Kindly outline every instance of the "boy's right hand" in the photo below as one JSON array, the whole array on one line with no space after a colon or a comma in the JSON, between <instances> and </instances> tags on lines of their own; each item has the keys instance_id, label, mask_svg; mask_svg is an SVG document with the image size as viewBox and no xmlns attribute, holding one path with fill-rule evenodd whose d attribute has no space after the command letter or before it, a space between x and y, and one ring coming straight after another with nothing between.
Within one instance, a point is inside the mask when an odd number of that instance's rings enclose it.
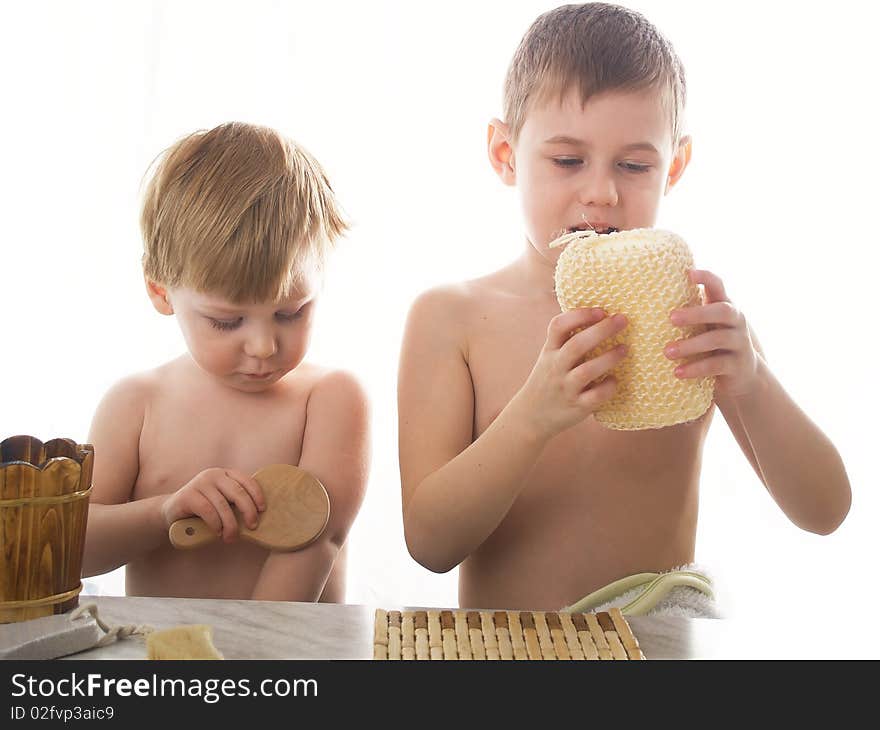
<instances>
[{"instance_id":1,"label":"boy's right hand","mask_svg":"<svg viewBox=\"0 0 880 730\"><path fill-rule=\"evenodd\" d=\"M168 529L176 520L193 516L199 517L227 543L234 541L238 535L238 524L231 505L236 507L243 516L244 524L253 530L258 524L258 512L265 510L266 504L260 485L254 478L232 469L210 468L199 473L185 485L167 497L161 507L162 516Z\"/></svg>"},{"instance_id":2,"label":"boy's right hand","mask_svg":"<svg viewBox=\"0 0 880 730\"><path fill-rule=\"evenodd\" d=\"M583 420L613 396L618 384L612 375L597 384L595 380L612 369L626 356L626 345L620 345L592 359L585 358L605 340L623 330L629 323L621 313L609 318L603 310L594 308L580 308L561 313L551 320L544 346L528 379L512 401L535 430L539 437L547 439Z\"/></svg>"}]
</instances>

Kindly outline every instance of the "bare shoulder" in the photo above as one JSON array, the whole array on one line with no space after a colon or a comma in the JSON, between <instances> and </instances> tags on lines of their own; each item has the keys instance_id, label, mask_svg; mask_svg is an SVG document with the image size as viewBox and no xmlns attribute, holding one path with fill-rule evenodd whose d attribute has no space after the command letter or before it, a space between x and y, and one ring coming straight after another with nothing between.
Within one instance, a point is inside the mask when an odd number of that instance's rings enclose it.
<instances>
[{"instance_id":1,"label":"bare shoulder","mask_svg":"<svg viewBox=\"0 0 880 730\"><path fill-rule=\"evenodd\" d=\"M155 368L127 375L118 380L104 393L95 410L92 422L92 431L116 443L121 438L131 438L135 431L139 434L149 416L151 405L156 403L164 394L179 392L181 376L186 370L186 357L181 357Z\"/></svg>"},{"instance_id":2,"label":"bare shoulder","mask_svg":"<svg viewBox=\"0 0 880 730\"><path fill-rule=\"evenodd\" d=\"M160 387L161 380L158 369L128 375L115 382L104 394L96 410L95 418L108 417L119 424L120 420L129 421L135 418L142 419L150 400Z\"/></svg>"},{"instance_id":3,"label":"bare shoulder","mask_svg":"<svg viewBox=\"0 0 880 730\"><path fill-rule=\"evenodd\" d=\"M308 408L310 413L316 409L329 410L341 417L345 417L347 412L368 408L368 397L365 389L359 379L352 372L342 369L321 368L317 366L312 366L313 371L310 375L309 402Z\"/></svg>"},{"instance_id":4,"label":"bare shoulder","mask_svg":"<svg viewBox=\"0 0 880 730\"><path fill-rule=\"evenodd\" d=\"M410 339L419 339L421 335L428 335L439 344L459 346L460 350L465 351L468 338L475 322L486 303L493 296L492 277L483 278L440 285L426 290L417 296L411 305L407 321L405 338Z\"/></svg>"},{"instance_id":5,"label":"bare shoulder","mask_svg":"<svg viewBox=\"0 0 880 730\"><path fill-rule=\"evenodd\" d=\"M360 403L366 405L368 401L366 391L359 378L349 370L338 368L332 368L312 363L301 363L296 369L294 378L288 377L287 387L290 397L305 396L309 411L316 409L337 409L347 405L352 406Z\"/></svg>"},{"instance_id":6,"label":"bare shoulder","mask_svg":"<svg viewBox=\"0 0 880 730\"><path fill-rule=\"evenodd\" d=\"M459 321L469 318L486 297L491 296L492 286L490 276L477 279L440 285L427 289L416 297L410 309L411 316L428 317L442 321Z\"/></svg>"}]
</instances>

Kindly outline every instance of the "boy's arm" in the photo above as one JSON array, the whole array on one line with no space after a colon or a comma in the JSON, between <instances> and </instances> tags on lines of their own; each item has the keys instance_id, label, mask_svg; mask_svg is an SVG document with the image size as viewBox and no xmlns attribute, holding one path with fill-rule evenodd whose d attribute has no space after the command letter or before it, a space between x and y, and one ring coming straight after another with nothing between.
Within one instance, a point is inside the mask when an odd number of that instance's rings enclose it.
<instances>
[{"instance_id":1,"label":"boy's arm","mask_svg":"<svg viewBox=\"0 0 880 730\"><path fill-rule=\"evenodd\" d=\"M622 359L622 352L611 352L583 364L587 352L623 325L618 321L591 310L575 310L556 317L550 324L547 341L527 382L478 439L474 440L474 388L465 353L466 310L460 294L453 290L437 289L421 295L412 306L404 337L398 382L399 444L404 527L408 551L417 562L436 572L446 572L460 563L493 533L516 500L547 441L560 431L585 418L600 403L610 398L616 386L613 377L589 388L590 382ZM589 328L571 337L571 333L581 327Z\"/></svg>"},{"instance_id":2,"label":"boy's arm","mask_svg":"<svg viewBox=\"0 0 880 730\"><path fill-rule=\"evenodd\" d=\"M753 457L750 461L772 497L792 522L802 529L819 534L830 534L842 523L849 510L851 502L850 486L841 457L832 443L787 394L763 359L759 357L755 387L747 394L736 398L720 395L716 400L725 419L747 456L751 450Z\"/></svg>"},{"instance_id":3,"label":"boy's arm","mask_svg":"<svg viewBox=\"0 0 880 730\"><path fill-rule=\"evenodd\" d=\"M773 498L790 520L803 529L820 534L829 534L839 526L847 515L851 502L851 490L842 459L832 443L795 403L769 369L760 347L741 313L733 307L719 278L707 271L693 271L692 280L706 287L708 305L682 309L680 324L708 324L712 328L709 332L679 343L678 357L702 354L704 358L683 367L680 377L699 377L716 374L716 401L739 445Z\"/></svg>"},{"instance_id":4,"label":"boy's arm","mask_svg":"<svg viewBox=\"0 0 880 730\"><path fill-rule=\"evenodd\" d=\"M160 507L163 496L129 502L139 469L139 441L150 385L147 376L138 375L121 380L107 392L96 410L91 426L88 441L96 450L82 569L85 577L108 572L167 541L167 530L161 516Z\"/></svg>"},{"instance_id":5,"label":"boy's arm","mask_svg":"<svg viewBox=\"0 0 880 730\"><path fill-rule=\"evenodd\" d=\"M338 553L344 544L364 497L369 471L369 415L367 398L358 382L348 373L337 371L324 376L315 386L308 400L305 432L299 466L319 479L326 489L330 499L330 516L326 528L316 541L302 550L290 553L274 552L266 559L252 594L254 600L317 601L321 595Z\"/></svg>"}]
</instances>

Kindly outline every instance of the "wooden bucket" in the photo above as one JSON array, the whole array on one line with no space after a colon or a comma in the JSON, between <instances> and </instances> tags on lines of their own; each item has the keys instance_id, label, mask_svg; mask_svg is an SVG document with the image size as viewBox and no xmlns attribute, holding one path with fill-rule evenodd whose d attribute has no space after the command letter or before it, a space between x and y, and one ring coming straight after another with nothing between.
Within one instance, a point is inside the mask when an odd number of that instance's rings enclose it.
<instances>
[{"instance_id":1,"label":"wooden bucket","mask_svg":"<svg viewBox=\"0 0 880 730\"><path fill-rule=\"evenodd\" d=\"M80 580L94 456L93 446L74 443L71 439L54 439L44 444L38 439L27 435L8 438L0 443L0 623L16 622L69 611L77 606L82 585Z\"/></svg>"}]
</instances>

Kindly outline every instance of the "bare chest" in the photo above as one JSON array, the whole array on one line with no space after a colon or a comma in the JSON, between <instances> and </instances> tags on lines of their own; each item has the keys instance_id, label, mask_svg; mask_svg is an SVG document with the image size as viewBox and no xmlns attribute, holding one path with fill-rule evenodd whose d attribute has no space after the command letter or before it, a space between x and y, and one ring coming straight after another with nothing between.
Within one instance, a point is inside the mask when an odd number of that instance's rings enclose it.
<instances>
[{"instance_id":1,"label":"bare chest","mask_svg":"<svg viewBox=\"0 0 880 730\"><path fill-rule=\"evenodd\" d=\"M679 484L682 490L691 486L699 459L699 452L709 421L708 416L691 423L658 430L631 432L608 430L590 417L553 438L548 444L535 466L530 481L517 503L533 507L530 503L539 491L544 504L549 493L565 494L568 498L554 503L570 505L571 500L588 501L595 506L597 497L607 490L614 490L618 496L630 484L643 484L648 480L661 480ZM503 314L489 308L476 321L468 346L468 363L474 385L474 438L478 437L494 420L527 380L544 344L549 321L558 311L532 311L525 309Z\"/></svg>"},{"instance_id":2,"label":"bare chest","mask_svg":"<svg viewBox=\"0 0 880 730\"><path fill-rule=\"evenodd\" d=\"M204 394L175 390L170 390L155 397L146 411L139 445L140 469L133 497L137 499L177 490L202 470L213 467L230 468L251 474L263 466L274 463L298 464L300 458L305 424L306 397L290 394L276 398L254 398L247 394L232 393L229 398L217 393Z\"/></svg>"}]
</instances>

